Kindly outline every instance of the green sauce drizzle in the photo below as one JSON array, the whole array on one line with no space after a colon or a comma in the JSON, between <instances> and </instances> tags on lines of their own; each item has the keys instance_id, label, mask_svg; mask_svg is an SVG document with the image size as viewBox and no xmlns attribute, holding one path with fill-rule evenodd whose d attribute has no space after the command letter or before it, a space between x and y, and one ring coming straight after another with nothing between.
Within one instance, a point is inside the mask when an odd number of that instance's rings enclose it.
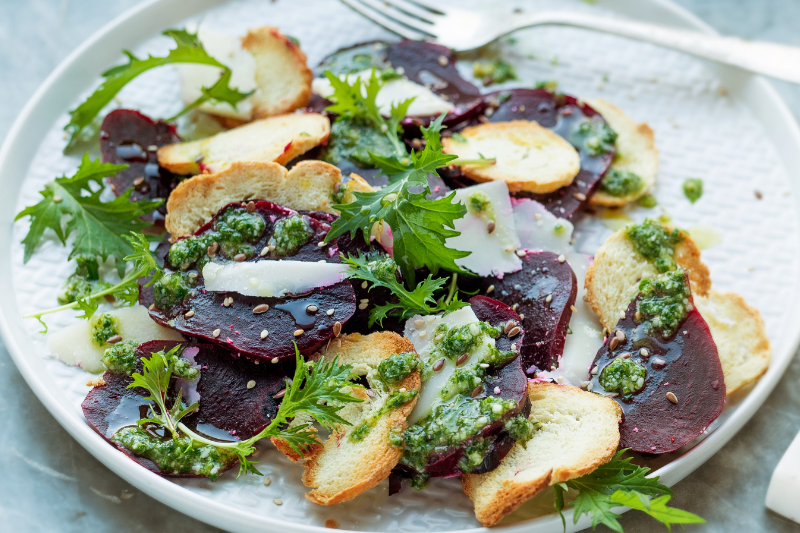
<instances>
[{"instance_id":1,"label":"green sauce drizzle","mask_svg":"<svg viewBox=\"0 0 800 533\"><path fill-rule=\"evenodd\" d=\"M275 224L272 235L269 240L269 244L275 247L273 256L277 258L292 255L301 247L309 242L314 232L306 218L298 214L281 219Z\"/></svg>"},{"instance_id":2,"label":"green sauce drizzle","mask_svg":"<svg viewBox=\"0 0 800 533\"><path fill-rule=\"evenodd\" d=\"M689 201L693 204L700 199L703 193L703 183L702 179L698 178L687 178L684 182L682 187L684 194Z\"/></svg>"},{"instance_id":3,"label":"green sauce drizzle","mask_svg":"<svg viewBox=\"0 0 800 533\"><path fill-rule=\"evenodd\" d=\"M373 168L377 166L373 159L371 154L383 157L390 157L394 155L395 151L388 137L377 128L361 120L340 117L333 123L328 143L321 155L321 159L337 166L344 159L349 159L362 168Z\"/></svg>"},{"instance_id":4,"label":"green sauce drizzle","mask_svg":"<svg viewBox=\"0 0 800 533\"><path fill-rule=\"evenodd\" d=\"M110 372L117 374L124 374L131 375L135 368L137 360L135 353L138 343L131 340L125 340L111 346L105 350L102 360Z\"/></svg>"},{"instance_id":5,"label":"green sauce drizzle","mask_svg":"<svg viewBox=\"0 0 800 533\"><path fill-rule=\"evenodd\" d=\"M378 373L384 382L390 384L394 384L398 383L415 370L419 369L420 361L416 354L412 352L403 352L405 353L394 354L381 362L378 366Z\"/></svg>"},{"instance_id":6,"label":"green sauce drizzle","mask_svg":"<svg viewBox=\"0 0 800 533\"><path fill-rule=\"evenodd\" d=\"M379 410L374 413L351 432L349 439L352 443L363 440L369 432L381 418L384 414L411 401L419 392L415 389L408 391L404 391L396 390L391 393Z\"/></svg>"},{"instance_id":7,"label":"green sauce drizzle","mask_svg":"<svg viewBox=\"0 0 800 533\"><path fill-rule=\"evenodd\" d=\"M637 174L630 172L617 170L612 168L606 174L603 178L600 184L600 189L604 192L615 197L622 197L639 192L643 186L643 181Z\"/></svg>"},{"instance_id":8,"label":"green sauce drizzle","mask_svg":"<svg viewBox=\"0 0 800 533\"><path fill-rule=\"evenodd\" d=\"M585 149L590 156L599 156L614 151L617 133L603 120L597 116L593 117L585 117L581 120L577 122L573 129L569 134L567 140L574 146L580 149Z\"/></svg>"},{"instance_id":9,"label":"green sauce drizzle","mask_svg":"<svg viewBox=\"0 0 800 533\"><path fill-rule=\"evenodd\" d=\"M643 388L646 374L646 368L641 364L629 359L623 359L618 357L604 367L599 376L599 383L606 391L615 392L624 398L628 398Z\"/></svg>"},{"instance_id":10,"label":"green sauce drizzle","mask_svg":"<svg viewBox=\"0 0 800 533\"><path fill-rule=\"evenodd\" d=\"M639 287L640 293L637 305L637 311L642 322L648 323L648 329L654 329L666 338L671 337L676 331L687 315L693 308L690 298L690 288L683 270L679 269L674 271L664 273L652 280L646 279L642 280Z\"/></svg>"},{"instance_id":11,"label":"green sauce drizzle","mask_svg":"<svg viewBox=\"0 0 800 533\"><path fill-rule=\"evenodd\" d=\"M192 290L196 285L197 276L197 272L171 272L167 271L162 278L153 285L154 293L154 301L157 306L162 309L166 309L171 307L182 300L189 295Z\"/></svg>"},{"instance_id":12,"label":"green sauce drizzle","mask_svg":"<svg viewBox=\"0 0 800 533\"><path fill-rule=\"evenodd\" d=\"M684 236L679 230L674 229L670 232L659 223L651 219L647 219L641 224L629 226L626 230L626 234L631 240L637 252L653 264L660 273L675 270L677 266L674 258L675 246L683 240Z\"/></svg>"},{"instance_id":13,"label":"green sauce drizzle","mask_svg":"<svg viewBox=\"0 0 800 533\"><path fill-rule=\"evenodd\" d=\"M118 321L114 316L108 313L105 313L98 316L93 319L91 329L92 341L96 346L101 347L107 345L107 341L109 338L119 334L118 329Z\"/></svg>"},{"instance_id":14,"label":"green sauce drizzle","mask_svg":"<svg viewBox=\"0 0 800 533\"><path fill-rule=\"evenodd\" d=\"M75 272L66 280L60 292L57 296L58 303L64 305L74 302L100 291L110 288L112 284L100 280L99 275L99 267L97 257L82 254L78 254L75 258L77 265Z\"/></svg>"},{"instance_id":15,"label":"green sauce drizzle","mask_svg":"<svg viewBox=\"0 0 800 533\"><path fill-rule=\"evenodd\" d=\"M487 335L492 338L498 338L501 332L501 328L496 328L485 322L474 322L472 323L448 329L446 325L442 324L437 327L435 331L434 338L435 351L447 358L453 360L457 359L460 355L471 351L476 347L483 337L483 335ZM437 358L432 356L429 360L433 361Z\"/></svg>"}]
</instances>

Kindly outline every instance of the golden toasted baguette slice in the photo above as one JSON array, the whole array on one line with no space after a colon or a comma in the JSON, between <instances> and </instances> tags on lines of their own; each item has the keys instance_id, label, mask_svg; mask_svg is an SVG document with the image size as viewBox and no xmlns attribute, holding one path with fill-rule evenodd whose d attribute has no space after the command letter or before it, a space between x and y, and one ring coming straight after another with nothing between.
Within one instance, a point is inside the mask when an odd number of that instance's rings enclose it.
<instances>
[{"instance_id":1,"label":"golden toasted baguette slice","mask_svg":"<svg viewBox=\"0 0 800 533\"><path fill-rule=\"evenodd\" d=\"M740 295L730 292L710 291L707 296L695 296L694 303L708 325L717 348L723 371L727 394L731 394L742 387L758 379L768 368L771 357L771 349L763 321L758 310L748 305Z\"/></svg>"},{"instance_id":2,"label":"golden toasted baguette slice","mask_svg":"<svg viewBox=\"0 0 800 533\"><path fill-rule=\"evenodd\" d=\"M258 120L198 141L187 142L164 146L157 151L160 165L177 174L197 174L201 172L218 172L236 162L268 161L285 164L314 147L326 143L330 133L330 122L327 117L316 113L291 113Z\"/></svg>"},{"instance_id":3,"label":"golden toasted baguette slice","mask_svg":"<svg viewBox=\"0 0 800 533\"><path fill-rule=\"evenodd\" d=\"M289 171L278 163L264 162L238 162L215 174L202 174L183 181L171 193L167 203L166 228L172 235L173 240L193 233L212 218L221 208L230 203L253 199L266 200L294 209L334 212L330 207L334 202L333 195L341 181L341 173L337 167L321 161L311 160L300 162Z\"/></svg>"},{"instance_id":4,"label":"golden toasted baguette slice","mask_svg":"<svg viewBox=\"0 0 800 533\"><path fill-rule=\"evenodd\" d=\"M464 492L473 502L477 519L486 527L491 527L535 495L549 486L576 478L589 473L612 459L619 443L619 422L622 415L620 407L612 400L571 386L542 382L529 382L528 393L531 403L530 419L540 423L528 443L517 443L496 469L481 475L467 474L462 477Z\"/></svg>"},{"instance_id":5,"label":"golden toasted baguette slice","mask_svg":"<svg viewBox=\"0 0 800 533\"><path fill-rule=\"evenodd\" d=\"M255 118L263 118L295 110L307 105L312 93L311 86L314 73L307 67L306 57L298 45L274 27L263 27L250 30L242 40L242 47L253 54L256 64L255 76L258 89L250 98L253 105L253 114Z\"/></svg>"},{"instance_id":6,"label":"golden toasted baguette slice","mask_svg":"<svg viewBox=\"0 0 800 533\"><path fill-rule=\"evenodd\" d=\"M614 196L602 190L602 185L591 198L590 204L606 206L622 206L639 198L645 194L655 185L658 168L658 151L655 145L654 133L648 125L643 123L637 123L630 118L621 110L607 101L600 99L586 100L590 106L600 113L610 126L618 135L616 142L616 154L610 169L620 172L629 172L638 176L642 182L642 186L639 190L623 196Z\"/></svg>"},{"instance_id":7,"label":"golden toasted baguette slice","mask_svg":"<svg viewBox=\"0 0 800 533\"><path fill-rule=\"evenodd\" d=\"M610 236L597 251L592 264L587 271L585 285L589 303L605 328L612 331L631 301L639 292L639 284L642 279L656 277L659 273L655 266L638 253L624 228ZM688 271L691 288L693 295L705 296L711 288L711 282L708 267L701 262L699 249L687 234L682 232L683 240L675 248L674 259L678 266Z\"/></svg>"},{"instance_id":8,"label":"golden toasted baguette slice","mask_svg":"<svg viewBox=\"0 0 800 533\"><path fill-rule=\"evenodd\" d=\"M365 389L353 389L353 393L365 401L346 405L338 414L352 425L339 427L327 438L322 447L315 450L307 459L302 480L305 485L313 489L305 497L312 502L322 505L330 505L350 500L379 483L387 477L402 455L403 449L389 443L390 432L401 433L407 428L406 418L416 403L418 395L401 405L382 411L383 406L394 392L419 391L421 382L419 371L414 370L397 383L381 383L377 369L379 364L395 354L412 353L416 356L413 344L404 337L392 332L377 332L365 336L355 333L333 340L327 349L319 354L329 360L338 355L340 364L353 365L354 374L365 375L375 398L370 398ZM360 428L363 424L372 424L360 440L350 438L351 434Z\"/></svg>"},{"instance_id":9,"label":"golden toasted baguette slice","mask_svg":"<svg viewBox=\"0 0 800 533\"><path fill-rule=\"evenodd\" d=\"M519 120L508 122L486 123L466 128L458 135L442 139L444 152L457 155L462 159L496 158L496 163L492 165L463 165L462 170L471 179L481 182L501 180L506 182L511 192L524 191L536 193L548 193L570 184L580 170L579 154L565 139L532 121Z\"/></svg>"}]
</instances>

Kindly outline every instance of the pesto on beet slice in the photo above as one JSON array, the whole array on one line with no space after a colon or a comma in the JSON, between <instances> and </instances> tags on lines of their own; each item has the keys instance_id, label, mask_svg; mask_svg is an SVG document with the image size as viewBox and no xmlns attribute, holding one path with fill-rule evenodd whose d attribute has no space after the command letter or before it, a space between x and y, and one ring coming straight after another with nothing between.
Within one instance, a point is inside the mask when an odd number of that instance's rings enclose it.
<instances>
[{"instance_id":1,"label":"pesto on beet slice","mask_svg":"<svg viewBox=\"0 0 800 533\"><path fill-rule=\"evenodd\" d=\"M568 262L559 260L559 255L546 251L530 252L522 258L522 270L499 277L484 277L481 283L481 292L485 294L489 291L490 296L509 306L515 306L526 334L520 348L520 356L523 368L528 376L533 377L538 370L551 370L558 365L559 358L562 354L577 293L577 279Z\"/></svg>"},{"instance_id":2,"label":"pesto on beet slice","mask_svg":"<svg viewBox=\"0 0 800 533\"><path fill-rule=\"evenodd\" d=\"M588 204L588 200L596 190L602 177L614 159L616 134L593 108L571 96L552 93L543 89L513 89L491 93L485 96L486 108L483 115L491 122L503 122L517 120L530 120L550 129L571 143L580 153L580 171L571 184L551 193L526 195L541 203L556 216L570 220Z\"/></svg>"},{"instance_id":3,"label":"pesto on beet slice","mask_svg":"<svg viewBox=\"0 0 800 533\"><path fill-rule=\"evenodd\" d=\"M136 359L133 371L142 372L141 359L160 351L166 352L178 345L183 347L180 356L189 372L182 372L186 377L174 376L170 385L169 403L174 402L180 388L185 403L199 402L199 409L182 420L188 427L214 440L229 441L249 438L265 428L277 412L280 401L272 397L285 386L285 374L281 365L256 364L243 358L238 358L222 347L210 344L181 343L174 341L151 341L136 348L134 354ZM209 447L194 447L195 454L184 454L187 443L185 438L173 440L162 427L153 424L137 425L137 421L148 417L149 402L143 398L150 394L144 389L127 387L134 381L128 374L108 371L103 376L104 384L93 387L82 404L84 415L93 429L136 462L158 474L171 477L216 477L236 464L235 455Z\"/></svg>"},{"instance_id":4,"label":"pesto on beet slice","mask_svg":"<svg viewBox=\"0 0 800 533\"><path fill-rule=\"evenodd\" d=\"M138 111L126 109L117 109L108 114L101 125L100 144L103 163L127 164L128 168L108 178L113 191L118 196L133 186L132 200L163 198L165 201L153 215L153 220L162 222L166 212L166 200L181 178L158 165L157 148L182 141L173 126L162 121L155 121Z\"/></svg>"},{"instance_id":5,"label":"pesto on beet slice","mask_svg":"<svg viewBox=\"0 0 800 533\"><path fill-rule=\"evenodd\" d=\"M272 297L245 296L235 292L216 292L204 290L202 267L207 263L253 262L279 260L340 263L337 240L323 247L317 245L325 239L333 218L326 213L298 212L263 200L247 204L231 204L221 209L213 219L191 236L174 242L166 255L165 275L151 287L140 286L140 303L150 308L150 315L157 322L190 336L225 345L238 353L270 360L294 357L295 342L302 354L307 355L317 350L333 336L335 324L345 325L356 309L355 295L348 280L300 294Z\"/></svg>"},{"instance_id":6,"label":"pesto on beet slice","mask_svg":"<svg viewBox=\"0 0 800 533\"><path fill-rule=\"evenodd\" d=\"M683 270L665 272L652 280L644 279L640 286L640 292L627 309L625 318L621 319L597 355L588 378L593 392L613 397L622 408L624 415L620 430L620 446L644 453L660 454L674 451L700 436L720 414L725 402L726 388L717 349L705 320L693 306L688 280Z\"/></svg>"}]
</instances>

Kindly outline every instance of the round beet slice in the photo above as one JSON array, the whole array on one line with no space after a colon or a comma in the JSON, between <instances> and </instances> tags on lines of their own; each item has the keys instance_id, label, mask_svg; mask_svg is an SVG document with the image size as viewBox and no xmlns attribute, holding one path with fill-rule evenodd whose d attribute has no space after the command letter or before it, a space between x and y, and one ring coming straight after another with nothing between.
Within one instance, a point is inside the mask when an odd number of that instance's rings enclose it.
<instances>
[{"instance_id":1,"label":"round beet slice","mask_svg":"<svg viewBox=\"0 0 800 533\"><path fill-rule=\"evenodd\" d=\"M598 379L602 369L614 359L628 353L632 359L644 365L647 371L644 387L628 399L614 398L622 408L624 416L620 429L620 446L644 453L659 454L672 452L696 438L718 417L724 407L726 391L723 374L716 347L707 324L696 309L690 311L674 335L668 339L643 336L637 329L638 324L635 320L637 297L628 307L625 318L620 320L610 339L599 351L594 362L598 373L589 376L594 392L604 393ZM617 335L616 331L624 332L624 340L612 341ZM647 357L642 357L641 348L647 349ZM671 402L667 393L672 393L676 403Z\"/></svg>"},{"instance_id":2,"label":"round beet slice","mask_svg":"<svg viewBox=\"0 0 800 533\"><path fill-rule=\"evenodd\" d=\"M166 212L166 200L178 182L178 176L159 166L156 148L182 141L171 124L161 121L155 121L138 111L126 109L118 109L108 114L102 124L100 134L100 146L104 163L127 164L128 168L119 172L108 179L114 193L119 195L133 186L132 200L163 198L165 201L153 215L153 220L162 221Z\"/></svg>"},{"instance_id":3,"label":"round beet slice","mask_svg":"<svg viewBox=\"0 0 800 533\"><path fill-rule=\"evenodd\" d=\"M591 107L571 96L552 93L543 89L515 89L496 92L486 95L487 108L483 116L491 122L504 122L516 120L530 120L552 130L572 143L579 152L581 169L570 185L548 194L535 194L529 196L542 204L556 216L572 220L577 212L585 207L614 158L614 149L598 155L592 155L591 150L582 139L572 136L580 122L587 120L605 124L605 120Z\"/></svg>"},{"instance_id":4,"label":"round beet slice","mask_svg":"<svg viewBox=\"0 0 800 533\"><path fill-rule=\"evenodd\" d=\"M281 365L258 365L243 358L237 358L219 345L184 343L172 341L152 341L138 346L136 354L138 360L136 371L141 372L141 358L162 350L167 351L180 344L184 346L183 356L200 367L200 378L194 382L177 378L171 384L170 402L174 399L180 387L189 403L199 401L199 409L182 420L187 426L213 439L227 441L250 438L266 427L277 412L280 401L271 397L285 386L285 374ZM140 388L127 388L133 380L129 375L106 372L103 376L104 385L94 386L81 405L85 418L94 430L132 459L154 473L171 477L198 477L193 475L162 472L155 463L130 451L111 439L116 432L123 427L136 425L136 421L147 416L149 403L143 398L150 393ZM248 388L247 383L253 381L255 386Z\"/></svg>"},{"instance_id":5,"label":"round beet slice","mask_svg":"<svg viewBox=\"0 0 800 533\"><path fill-rule=\"evenodd\" d=\"M140 286L139 303L150 308L150 316L157 322L192 337L203 339L214 343L222 343L235 352L264 359L294 359L295 343L303 355L312 354L333 336L336 322L343 325L351 318L356 308L356 299L350 282L346 280L327 287L317 288L305 294L281 297L262 297L246 296L233 292L211 292L204 289L202 271L197 271L197 283L190 295L167 310L155 305L153 287ZM324 213L305 212L310 226L315 233L308 242L286 259L298 261L340 263L337 240L324 247L318 246L329 230L332 216ZM255 212L261 214L267 224L264 234L254 246L256 251L266 247L275 225L281 219L298 214L298 212L267 201L256 201ZM211 231L215 220L227 209L241 206L231 204L222 209L212 220L197 231L195 236ZM246 261L253 262L272 260L269 255L262 257L258 254ZM263 303L269 306L266 312L255 314L254 309ZM165 267L177 271L177 265L171 265L167 262ZM307 309L313 305L319 310L311 314ZM262 333L265 329L269 333L262 339ZM329 315L326 311L331 309L335 311ZM230 305L224 305L227 298ZM299 329L303 332L296 336Z\"/></svg>"},{"instance_id":6,"label":"round beet slice","mask_svg":"<svg viewBox=\"0 0 800 533\"><path fill-rule=\"evenodd\" d=\"M481 292L486 293L492 287L491 296L509 306L517 305L517 312L524 317L521 322L526 334L520 349L520 355L525 372L531 378L537 370L549 370L558 364L558 360L562 353L577 293L577 278L568 263L559 261L559 255L546 251L528 252L522 259L522 270L499 277L485 277L481 283Z\"/></svg>"}]
</instances>

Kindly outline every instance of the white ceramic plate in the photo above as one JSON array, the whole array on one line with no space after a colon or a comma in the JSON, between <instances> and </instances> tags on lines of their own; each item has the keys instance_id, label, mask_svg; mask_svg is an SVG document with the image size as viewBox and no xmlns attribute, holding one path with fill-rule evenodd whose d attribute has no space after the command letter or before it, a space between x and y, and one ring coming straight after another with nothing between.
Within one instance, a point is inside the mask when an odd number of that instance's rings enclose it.
<instances>
[{"instance_id":1,"label":"white ceramic plate","mask_svg":"<svg viewBox=\"0 0 800 533\"><path fill-rule=\"evenodd\" d=\"M65 113L97 84L99 73L121 60L120 49L162 54L171 43L157 33L204 12L205 23L237 35L254 26L274 25L299 38L311 64L339 47L367 40L393 37L332 0L279 1L153 0L111 22L67 58L34 95L14 125L0 153L0 216L6 231L0 232L0 249L9 251L0 258L1 327L3 338L23 376L53 416L94 456L135 486L168 505L201 520L232 531L320 532L327 518L336 520L341 528L365 531L481 531L457 480L435 480L423 494L409 490L388 499L385 484L348 503L330 508L312 505L304 499L299 469L265 446L260 454L261 469L273 478L269 488L253 475L238 480L230 473L214 484L204 479L174 482L147 472L105 442L85 423L80 410L88 375L50 358L35 321L22 322L22 313L54 306L56 290L72 269L65 261L68 252L53 239L46 240L28 264L23 266L20 240L28 228L24 222L12 227L14 213L37 201L37 191L55 176L75 171L77 155L63 156ZM789 111L766 82L743 73L652 46L575 29L551 27L518 32L516 44L501 44L525 80L558 79L562 91L587 98L602 96L653 127L662 156L657 197L676 225L687 228L703 225L722 235L722 243L703 252L717 289L737 291L762 311L774 349L772 368L749 393L733 400L704 440L687 450L651 461L668 486L689 474L723 446L753 415L780 378L795 351L800 333L800 301L798 297L800 133ZM576 0L518 2L526 10L550 6L588 10L610 10L610 14L710 32L700 21L664 0L601 0L596 7ZM155 116L169 116L179 108L177 78L169 68L143 76L120 94L122 104ZM542 496L509 517L499 531L553 532L562 530L558 516L531 519L550 503ZM580 225L584 251L592 252L611 230L592 218ZM704 178L705 196L692 207L680 193L680 183L690 175ZM75 320L69 312L48 320L54 330ZM635 220L662 213L639 209L630 214ZM502 8L506 17L518 3L504 1ZM589 526L586 517L574 528L568 515L571 530ZM754 190L763 192L763 200L756 200Z\"/></svg>"}]
</instances>

